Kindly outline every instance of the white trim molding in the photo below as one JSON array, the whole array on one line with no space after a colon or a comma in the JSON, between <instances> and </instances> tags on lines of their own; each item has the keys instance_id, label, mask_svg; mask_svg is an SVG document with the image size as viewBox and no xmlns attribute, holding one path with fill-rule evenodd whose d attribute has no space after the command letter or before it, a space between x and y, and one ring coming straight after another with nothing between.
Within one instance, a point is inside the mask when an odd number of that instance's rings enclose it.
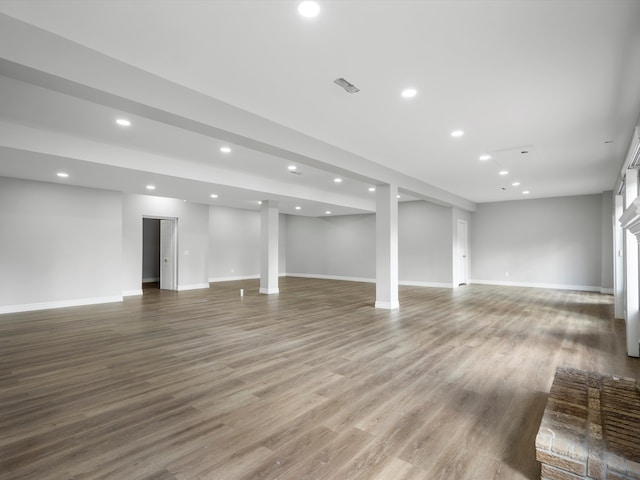
<instances>
[{"instance_id":1,"label":"white trim molding","mask_svg":"<svg viewBox=\"0 0 640 480\"><path fill-rule=\"evenodd\" d=\"M259 279L261 275L257 274L256 275L234 276L216 277L212 277L208 279L209 284L210 283L222 282L233 281L244 280L255 279Z\"/></svg>"},{"instance_id":2,"label":"white trim molding","mask_svg":"<svg viewBox=\"0 0 640 480\"><path fill-rule=\"evenodd\" d=\"M132 296L136 296L143 295L143 290L141 289L135 289L131 290L126 290L122 292L122 296L125 297Z\"/></svg>"},{"instance_id":3,"label":"white trim molding","mask_svg":"<svg viewBox=\"0 0 640 480\"><path fill-rule=\"evenodd\" d=\"M600 293L604 294L613 295L614 293L614 289L612 288L605 288L601 287L600 289Z\"/></svg>"},{"instance_id":4,"label":"white trim molding","mask_svg":"<svg viewBox=\"0 0 640 480\"><path fill-rule=\"evenodd\" d=\"M209 283L197 283L199 284L178 285L177 290L178 291L184 291L200 289L208 289L209 287Z\"/></svg>"},{"instance_id":5,"label":"white trim molding","mask_svg":"<svg viewBox=\"0 0 640 480\"><path fill-rule=\"evenodd\" d=\"M262 286L259 290L260 295L261 294L265 294L269 295L274 294L278 294L279 292L279 288L262 288Z\"/></svg>"},{"instance_id":6,"label":"white trim molding","mask_svg":"<svg viewBox=\"0 0 640 480\"><path fill-rule=\"evenodd\" d=\"M399 306L399 301L391 302L386 302L376 301L375 304L375 308L377 309L381 309L392 310L399 309L400 305Z\"/></svg>"},{"instance_id":7,"label":"white trim molding","mask_svg":"<svg viewBox=\"0 0 640 480\"><path fill-rule=\"evenodd\" d=\"M398 285L405 286L416 286L420 287L439 288L445 288L450 289L454 288L453 283L444 283L432 282L410 281L404 281L400 280Z\"/></svg>"},{"instance_id":8,"label":"white trim molding","mask_svg":"<svg viewBox=\"0 0 640 480\"><path fill-rule=\"evenodd\" d=\"M621 216L619 220L621 224L622 228L626 229L635 236L637 240L640 233L640 197L636 197L631 203L625 210Z\"/></svg>"},{"instance_id":9,"label":"white trim molding","mask_svg":"<svg viewBox=\"0 0 640 480\"><path fill-rule=\"evenodd\" d=\"M307 278L322 279L357 282L371 283L375 283L375 278L355 277L351 277L332 275L316 274L294 273L287 273L286 276L289 277L296 277Z\"/></svg>"},{"instance_id":10,"label":"white trim molding","mask_svg":"<svg viewBox=\"0 0 640 480\"><path fill-rule=\"evenodd\" d=\"M551 289L596 292L600 293L602 287L598 286L571 285L567 284L552 284L542 283L501 281L493 280L482 280L474 279L469 282L473 284L521 287Z\"/></svg>"},{"instance_id":11,"label":"white trim molding","mask_svg":"<svg viewBox=\"0 0 640 480\"><path fill-rule=\"evenodd\" d=\"M20 304L16 305L0 306L0 314L33 311L60 308L91 305L107 303L123 302L123 296L108 296L106 297L100 297L76 299L68 300L44 302L28 304Z\"/></svg>"}]
</instances>

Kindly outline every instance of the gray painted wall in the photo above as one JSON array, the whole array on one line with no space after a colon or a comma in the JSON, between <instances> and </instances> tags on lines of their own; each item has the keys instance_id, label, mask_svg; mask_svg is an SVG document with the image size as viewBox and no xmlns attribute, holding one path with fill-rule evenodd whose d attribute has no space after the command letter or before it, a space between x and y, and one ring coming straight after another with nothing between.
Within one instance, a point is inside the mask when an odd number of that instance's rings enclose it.
<instances>
[{"instance_id":1,"label":"gray painted wall","mask_svg":"<svg viewBox=\"0 0 640 480\"><path fill-rule=\"evenodd\" d=\"M602 262L602 194L479 204L471 226L471 277L473 281L485 281L493 283L507 282L553 286L573 286L600 287Z\"/></svg>"},{"instance_id":2,"label":"gray painted wall","mask_svg":"<svg viewBox=\"0 0 640 480\"><path fill-rule=\"evenodd\" d=\"M246 210L223 207L209 206L209 281L221 281L235 278L260 277L260 226L261 220L259 211ZM279 270L283 275L286 271L286 236L287 216L280 214L279 219Z\"/></svg>"},{"instance_id":3,"label":"gray painted wall","mask_svg":"<svg viewBox=\"0 0 640 480\"><path fill-rule=\"evenodd\" d=\"M120 193L55 184L5 178L0 178L0 288L0 307L14 305L29 305L48 302L61 302L86 299L117 299L122 295L121 280L121 247L122 197Z\"/></svg>"},{"instance_id":4,"label":"gray painted wall","mask_svg":"<svg viewBox=\"0 0 640 480\"><path fill-rule=\"evenodd\" d=\"M308 217L290 216L287 221L287 273L292 274L336 276L365 279L375 279L375 214L327 217ZM452 280L452 253L451 249L452 233L452 209L420 201L401 203L399 207L398 225L399 261L399 282L451 285Z\"/></svg>"},{"instance_id":5,"label":"gray painted wall","mask_svg":"<svg viewBox=\"0 0 640 480\"><path fill-rule=\"evenodd\" d=\"M122 258L123 280L122 289L126 294L139 293L141 288L142 270L142 217L162 217L178 219L178 288L203 288L208 286L208 206L203 204L197 204L175 199L142 195L126 194L123 197L123 213L122 236L123 253Z\"/></svg>"},{"instance_id":6,"label":"gray painted wall","mask_svg":"<svg viewBox=\"0 0 640 480\"><path fill-rule=\"evenodd\" d=\"M602 193L602 240L601 279L601 287L611 294L614 287L614 273L613 264L614 260L613 253L613 225L614 203L614 196L612 191Z\"/></svg>"},{"instance_id":7,"label":"gray painted wall","mask_svg":"<svg viewBox=\"0 0 640 480\"><path fill-rule=\"evenodd\" d=\"M143 259L142 282L152 282L160 280L160 220L156 219L145 219L143 221Z\"/></svg>"},{"instance_id":8,"label":"gray painted wall","mask_svg":"<svg viewBox=\"0 0 640 480\"><path fill-rule=\"evenodd\" d=\"M375 278L375 215L350 215L349 216L315 217L289 216L287 220L286 239L286 265L288 274L321 275L357 278Z\"/></svg>"}]
</instances>

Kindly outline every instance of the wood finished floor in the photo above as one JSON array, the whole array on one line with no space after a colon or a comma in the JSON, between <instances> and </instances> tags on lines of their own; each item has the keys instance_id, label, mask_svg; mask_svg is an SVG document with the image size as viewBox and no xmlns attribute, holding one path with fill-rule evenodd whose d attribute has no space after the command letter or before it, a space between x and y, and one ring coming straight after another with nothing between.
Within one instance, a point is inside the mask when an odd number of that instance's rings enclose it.
<instances>
[{"instance_id":1,"label":"wood finished floor","mask_svg":"<svg viewBox=\"0 0 640 480\"><path fill-rule=\"evenodd\" d=\"M535 460L534 439L557 364L640 378L640 360L627 358L624 348L624 321L612 320L612 297L601 294L475 285L454 290L400 287L401 310L393 312L373 310L374 284L291 278L282 278L280 295L259 296L257 281L221 283L205 291L172 292L147 290L144 296L128 298L122 303L5 315L0 316L0 479L152 479L163 480L224 479L336 480L539 479L539 466Z\"/></svg>"}]
</instances>

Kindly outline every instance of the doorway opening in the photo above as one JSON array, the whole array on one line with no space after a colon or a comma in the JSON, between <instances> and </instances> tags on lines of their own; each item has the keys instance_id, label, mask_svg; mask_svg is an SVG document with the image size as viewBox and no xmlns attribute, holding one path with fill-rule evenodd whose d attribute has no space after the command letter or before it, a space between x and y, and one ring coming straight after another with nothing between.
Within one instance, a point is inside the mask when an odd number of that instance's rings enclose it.
<instances>
[{"instance_id":1,"label":"doorway opening","mask_svg":"<svg viewBox=\"0 0 640 480\"><path fill-rule=\"evenodd\" d=\"M171 218L143 217L142 288L144 293L158 289L171 290L177 290L177 219Z\"/></svg>"}]
</instances>

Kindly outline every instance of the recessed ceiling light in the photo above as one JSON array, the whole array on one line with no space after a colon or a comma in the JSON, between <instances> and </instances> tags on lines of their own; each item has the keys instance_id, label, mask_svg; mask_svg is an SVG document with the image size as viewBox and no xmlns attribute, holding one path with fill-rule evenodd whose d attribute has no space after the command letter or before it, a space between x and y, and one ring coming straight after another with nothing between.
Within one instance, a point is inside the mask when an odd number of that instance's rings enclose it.
<instances>
[{"instance_id":1,"label":"recessed ceiling light","mask_svg":"<svg viewBox=\"0 0 640 480\"><path fill-rule=\"evenodd\" d=\"M301 210L301 207L299 206L295 206L295 210Z\"/></svg>"},{"instance_id":2,"label":"recessed ceiling light","mask_svg":"<svg viewBox=\"0 0 640 480\"><path fill-rule=\"evenodd\" d=\"M69 174L64 172L58 172L57 175L58 177L63 178L68 178L69 176Z\"/></svg>"},{"instance_id":3,"label":"recessed ceiling light","mask_svg":"<svg viewBox=\"0 0 640 480\"><path fill-rule=\"evenodd\" d=\"M530 191L526 190L522 192L525 196L526 195L530 194Z\"/></svg>"},{"instance_id":4,"label":"recessed ceiling light","mask_svg":"<svg viewBox=\"0 0 640 480\"><path fill-rule=\"evenodd\" d=\"M460 130L454 130L456 131L452 131L450 135L453 137L460 137L464 135L464 131Z\"/></svg>"},{"instance_id":5,"label":"recessed ceiling light","mask_svg":"<svg viewBox=\"0 0 640 480\"><path fill-rule=\"evenodd\" d=\"M218 198L218 195L216 194L211 194L210 197L216 199L214 198Z\"/></svg>"},{"instance_id":6,"label":"recessed ceiling light","mask_svg":"<svg viewBox=\"0 0 640 480\"><path fill-rule=\"evenodd\" d=\"M256 202L260 205L262 205L262 201L260 201Z\"/></svg>"},{"instance_id":7,"label":"recessed ceiling light","mask_svg":"<svg viewBox=\"0 0 640 480\"><path fill-rule=\"evenodd\" d=\"M289 171L295 171L297 168L298 167L294 165L290 165L287 167Z\"/></svg>"},{"instance_id":8,"label":"recessed ceiling light","mask_svg":"<svg viewBox=\"0 0 640 480\"><path fill-rule=\"evenodd\" d=\"M127 127L131 125L131 123L129 120L122 118L120 118L116 120L116 122L117 124L124 127Z\"/></svg>"},{"instance_id":9,"label":"recessed ceiling light","mask_svg":"<svg viewBox=\"0 0 640 480\"><path fill-rule=\"evenodd\" d=\"M307 18L312 18L317 16L320 12L320 8L317 2L313 1L303 1L298 5L298 10L299 14Z\"/></svg>"},{"instance_id":10,"label":"recessed ceiling light","mask_svg":"<svg viewBox=\"0 0 640 480\"><path fill-rule=\"evenodd\" d=\"M488 154L484 154L479 157L479 160L484 161L489 160L493 157L492 156Z\"/></svg>"},{"instance_id":11,"label":"recessed ceiling light","mask_svg":"<svg viewBox=\"0 0 640 480\"><path fill-rule=\"evenodd\" d=\"M328 210L325 212L325 214L330 215L332 212Z\"/></svg>"},{"instance_id":12,"label":"recessed ceiling light","mask_svg":"<svg viewBox=\"0 0 640 480\"><path fill-rule=\"evenodd\" d=\"M401 196L399 195L397 195L397 199L400 199Z\"/></svg>"},{"instance_id":13,"label":"recessed ceiling light","mask_svg":"<svg viewBox=\"0 0 640 480\"><path fill-rule=\"evenodd\" d=\"M499 172L499 175L503 176L508 175L509 172L507 170L503 170Z\"/></svg>"},{"instance_id":14,"label":"recessed ceiling light","mask_svg":"<svg viewBox=\"0 0 640 480\"><path fill-rule=\"evenodd\" d=\"M369 187L368 190L370 192L375 192L376 190L376 188L374 187Z\"/></svg>"},{"instance_id":15,"label":"recessed ceiling light","mask_svg":"<svg viewBox=\"0 0 640 480\"><path fill-rule=\"evenodd\" d=\"M520 186L522 184L519 182L513 182L512 185L514 187Z\"/></svg>"},{"instance_id":16,"label":"recessed ceiling light","mask_svg":"<svg viewBox=\"0 0 640 480\"><path fill-rule=\"evenodd\" d=\"M339 178L334 178L334 182L337 183L341 183L342 181L342 179L338 177Z\"/></svg>"},{"instance_id":17,"label":"recessed ceiling light","mask_svg":"<svg viewBox=\"0 0 640 480\"><path fill-rule=\"evenodd\" d=\"M231 148L226 146L224 146L220 148L220 152L225 153L229 153L231 152Z\"/></svg>"},{"instance_id":18,"label":"recessed ceiling light","mask_svg":"<svg viewBox=\"0 0 640 480\"><path fill-rule=\"evenodd\" d=\"M401 96L404 98L412 98L416 96L417 94L417 90L412 88L409 88L402 91Z\"/></svg>"},{"instance_id":19,"label":"recessed ceiling light","mask_svg":"<svg viewBox=\"0 0 640 480\"><path fill-rule=\"evenodd\" d=\"M151 190L155 190L156 187L153 185L148 185L147 184L146 189Z\"/></svg>"}]
</instances>

